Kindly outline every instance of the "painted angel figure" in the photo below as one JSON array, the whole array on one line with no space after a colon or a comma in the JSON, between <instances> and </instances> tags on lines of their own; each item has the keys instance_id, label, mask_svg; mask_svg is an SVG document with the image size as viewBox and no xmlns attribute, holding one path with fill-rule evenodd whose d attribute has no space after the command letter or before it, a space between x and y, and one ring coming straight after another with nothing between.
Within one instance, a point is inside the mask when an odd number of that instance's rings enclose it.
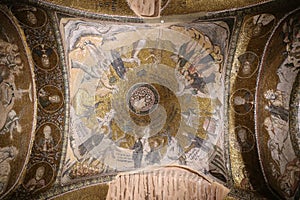
<instances>
[{"instance_id":1,"label":"painted angel figure","mask_svg":"<svg viewBox=\"0 0 300 200\"><path fill-rule=\"evenodd\" d=\"M175 137L171 136L169 136L168 139L168 145L167 150L164 156L161 161L161 163L165 164L176 163L180 164L184 163L184 160L182 160L184 153L182 148Z\"/></svg>"},{"instance_id":2,"label":"painted angel figure","mask_svg":"<svg viewBox=\"0 0 300 200\"><path fill-rule=\"evenodd\" d=\"M194 127L195 124L197 124L198 115L195 113L194 109L189 109L186 111L181 113L181 115L185 120L185 122L188 126L193 127Z\"/></svg>"},{"instance_id":3,"label":"painted angel figure","mask_svg":"<svg viewBox=\"0 0 300 200\"><path fill-rule=\"evenodd\" d=\"M99 121L98 127L93 131L97 134L94 134L78 146L79 151L81 156L85 155L99 145L100 145L104 138L109 139L111 139L111 130L110 125L111 121L113 118L115 111L112 109L102 118L97 117L98 123Z\"/></svg>"},{"instance_id":4,"label":"painted angel figure","mask_svg":"<svg viewBox=\"0 0 300 200\"><path fill-rule=\"evenodd\" d=\"M74 96L79 87L85 87L91 96L96 89L98 94L103 96L111 92L113 92L118 89L112 85L109 81L112 75L109 71L111 65L117 75L119 79L126 79L125 75L127 70L125 67L124 62L135 62L140 63L140 60L136 57L145 44L145 40L139 40L133 44L134 48L132 55L132 58L122 58L120 54L117 50L112 49L108 50L103 48L105 41L103 37L95 35L97 36L86 36L80 37L76 43L74 48L69 52L69 60L71 68L71 74L76 82L70 84L71 86L71 97ZM97 84L93 83L97 81Z\"/></svg>"},{"instance_id":5,"label":"painted angel figure","mask_svg":"<svg viewBox=\"0 0 300 200\"><path fill-rule=\"evenodd\" d=\"M141 140L141 138L137 138L132 148L133 151L132 158L134 162L134 168L140 168L141 166L143 155L143 144Z\"/></svg>"}]
</instances>

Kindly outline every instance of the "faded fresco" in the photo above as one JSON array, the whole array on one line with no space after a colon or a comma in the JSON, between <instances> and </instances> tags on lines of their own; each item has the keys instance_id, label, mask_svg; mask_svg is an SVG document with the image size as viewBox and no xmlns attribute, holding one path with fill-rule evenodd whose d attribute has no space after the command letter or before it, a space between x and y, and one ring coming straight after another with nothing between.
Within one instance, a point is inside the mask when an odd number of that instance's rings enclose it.
<instances>
[{"instance_id":1,"label":"faded fresco","mask_svg":"<svg viewBox=\"0 0 300 200\"><path fill-rule=\"evenodd\" d=\"M62 182L67 182L72 179L98 175L110 174L122 171L130 171L151 166L177 164L187 166L199 171L216 176L226 182L226 172L223 154L223 103L223 66L226 56L228 38L228 29L226 24L222 22L210 23L168 24L129 25L68 19L64 19L61 25L68 63L68 69L70 84L70 131L68 137L68 148L63 170ZM215 36L210 38L210 34Z\"/></svg>"},{"instance_id":2,"label":"faded fresco","mask_svg":"<svg viewBox=\"0 0 300 200\"><path fill-rule=\"evenodd\" d=\"M36 107L35 100L36 99L34 91L35 87L33 79L32 66L28 61L26 47L22 40L22 36L17 26L5 8L0 7L1 8L0 15L1 20L0 23L0 196L4 195L10 191L19 181L24 170L24 167L27 162L29 157L35 124Z\"/></svg>"},{"instance_id":3,"label":"faded fresco","mask_svg":"<svg viewBox=\"0 0 300 200\"><path fill-rule=\"evenodd\" d=\"M258 90L258 100L265 103L260 104L257 110L257 120L263 121L263 126L258 126L259 146L261 148L262 164L267 175L267 179L273 187L278 188L285 197L292 197L299 188L300 178L300 162L299 158L294 147L300 144L292 144L289 122L292 116L289 115L290 105L290 97L294 82L297 81L296 77L299 72L300 60L299 52L300 44L300 17L299 11L289 16L277 27L266 49L274 48L276 44L279 51L276 55L280 55L280 59L273 60L267 60L270 56L274 56L275 53L267 51L264 56L265 59L260 74L261 77L268 73L274 73L274 78L272 83L270 79L261 78Z\"/></svg>"}]
</instances>

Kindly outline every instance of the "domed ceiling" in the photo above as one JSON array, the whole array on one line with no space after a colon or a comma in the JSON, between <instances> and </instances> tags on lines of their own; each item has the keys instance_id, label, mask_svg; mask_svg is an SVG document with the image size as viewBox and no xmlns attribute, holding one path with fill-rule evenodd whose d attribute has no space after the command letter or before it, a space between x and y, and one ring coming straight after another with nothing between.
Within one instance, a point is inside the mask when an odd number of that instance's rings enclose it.
<instances>
[{"instance_id":1,"label":"domed ceiling","mask_svg":"<svg viewBox=\"0 0 300 200\"><path fill-rule=\"evenodd\" d=\"M300 173L300 109L300 18L299 3L295 2L253 0L249 1L193 1L165 0L75 1L43 0L13 3L5 1L0 4L0 117L0 199L211 199L299 199Z\"/></svg>"}]
</instances>

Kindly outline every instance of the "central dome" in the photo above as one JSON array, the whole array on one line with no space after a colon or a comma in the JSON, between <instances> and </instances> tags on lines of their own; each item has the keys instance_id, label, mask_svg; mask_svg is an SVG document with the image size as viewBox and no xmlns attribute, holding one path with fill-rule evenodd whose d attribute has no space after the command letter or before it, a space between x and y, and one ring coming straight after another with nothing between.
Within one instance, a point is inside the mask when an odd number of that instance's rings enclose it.
<instances>
[{"instance_id":1,"label":"central dome","mask_svg":"<svg viewBox=\"0 0 300 200\"><path fill-rule=\"evenodd\" d=\"M127 99L128 105L131 111L138 115L146 115L156 109L159 101L159 96L157 91L153 85L146 83L137 83L131 87L127 94Z\"/></svg>"}]
</instances>

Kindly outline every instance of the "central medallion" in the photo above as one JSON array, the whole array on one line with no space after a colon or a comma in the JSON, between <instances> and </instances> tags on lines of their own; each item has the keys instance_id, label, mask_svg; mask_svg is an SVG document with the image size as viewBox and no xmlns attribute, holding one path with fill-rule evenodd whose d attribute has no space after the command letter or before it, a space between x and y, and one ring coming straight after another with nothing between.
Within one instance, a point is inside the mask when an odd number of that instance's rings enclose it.
<instances>
[{"instance_id":1,"label":"central medallion","mask_svg":"<svg viewBox=\"0 0 300 200\"><path fill-rule=\"evenodd\" d=\"M138 115L146 115L150 113L157 108L157 107L159 100L159 95L157 90L151 84L143 83L137 83L131 87L127 94L127 99L128 105L131 111Z\"/></svg>"}]
</instances>

